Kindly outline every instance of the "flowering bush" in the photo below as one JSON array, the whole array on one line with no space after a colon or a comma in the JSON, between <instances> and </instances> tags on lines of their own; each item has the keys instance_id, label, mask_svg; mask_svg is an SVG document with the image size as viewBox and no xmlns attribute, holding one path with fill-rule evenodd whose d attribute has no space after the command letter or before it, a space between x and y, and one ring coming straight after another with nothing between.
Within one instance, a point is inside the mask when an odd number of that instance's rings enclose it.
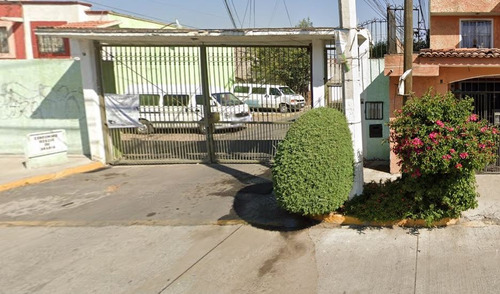
<instances>
[{"instance_id":1,"label":"flowering bush","mask_svg":"<svg viewBox=\"0 0 500 294\"><path fill-rule=\"evenodd\" d=\"M445 174L479 170L495 160L497 148L498 130L494 127L489 126L486 120L479 120L478 115L472 114L473 106L472 98L462 99L456 99L452 93L441 95L431 96L429 93L420 98L413 98L403 108L397 112L396 119L389 124L392 129L390 140L393 144L393 150L400 160L397 164L400 164L402 173L417 177L424 175L441 173Z\"/></svg>"},{"instance_id":2,"label":"flowering bush","mask_svg":"<svg viewBox=\"0 0 500 294\"><path fill-rule=\"evenodd\" d=\"M369 221L373 220L384 221L406 218L425 219L429 225L434 221L447 217L458 218L461 212L477 206L475 183L475 171L483 168L489 163L495 161L499 137L498 130L473 113L473 100L469 98L465 99L457 99L450 93L432 96L428 93L420 98L413 98L397 112L396 117L390 124L391 132L390 140L393 145L393 151L399 158L402 173L402 177L396 180L382 183L370 183L366 185L363 194L346 203L345 208L346 213Z\"/></svg>"}]
</instances>

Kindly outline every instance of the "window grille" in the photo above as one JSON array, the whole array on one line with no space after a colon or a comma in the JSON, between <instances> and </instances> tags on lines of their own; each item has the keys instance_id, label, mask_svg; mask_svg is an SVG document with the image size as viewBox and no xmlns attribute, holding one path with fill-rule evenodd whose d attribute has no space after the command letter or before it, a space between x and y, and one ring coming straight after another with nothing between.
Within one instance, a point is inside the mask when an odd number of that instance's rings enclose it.
<instances>
[{"instance_id":1,"label":"window grille","mask_svg":"<svg viewBox=\"0 0 500 294\"><path fill-rule=\"evenodd\" d=\"M365 105L365 119L370 120L382 120L383 118L383 102L366 102Z\"/></svg>"}]
</instances>

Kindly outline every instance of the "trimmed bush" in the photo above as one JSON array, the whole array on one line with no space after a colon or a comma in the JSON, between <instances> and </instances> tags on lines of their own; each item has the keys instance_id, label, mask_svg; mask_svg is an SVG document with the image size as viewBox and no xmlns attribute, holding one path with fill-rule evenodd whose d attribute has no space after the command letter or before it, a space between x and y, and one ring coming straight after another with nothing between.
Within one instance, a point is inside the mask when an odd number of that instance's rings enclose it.
<instances>
[{"instance_id":1,"label":"trimmed bush","mask_svg":"<svg viewBox=\"0 0 500 294\"><path fill-rule=\"evenodd\" d=\"M354 181L354 156L351 136L345 116L337 110L329 108L318 108L307 112L291 125L284 139L279 145L272 170L274 189L279 205L289 212L305 215L312 215L328 213L336 210L347 200Z\"/></svg>"}]
</instances>

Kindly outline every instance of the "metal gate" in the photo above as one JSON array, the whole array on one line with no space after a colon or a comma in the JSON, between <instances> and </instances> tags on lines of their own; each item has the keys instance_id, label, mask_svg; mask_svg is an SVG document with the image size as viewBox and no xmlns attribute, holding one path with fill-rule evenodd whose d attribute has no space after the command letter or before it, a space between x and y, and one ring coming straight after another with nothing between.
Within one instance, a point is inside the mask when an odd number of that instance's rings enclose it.
<instances>
[{"instance_id":1,"label":"metal gate","mask_svg":"<svg viewBox=\"0 0 500 294\"><path fill-rule=\"evenodd\" d=\"M270 162L275 154L277 145L284 137L291 123L311 107L310 95L311 87L311 47L229 47L133 46L100 46L103 94L105 99L126 100L135 100L135 104L125 103L132 114L123 115L138 115L139 125L121 125L107 119L111 140L113 164L175 163L196 162Z\"/></svg>"},{"instance_id":2,"label":"metal gate","mask_svg":"<svg viewBox=\"0 0 500 294\"><path fill-rule=\"evenodd\" d=\"M468 96L474 99L474 113L478 115L481 119L486 119L490 124L500 126L500 78L478 78L476 79L466 80L452 84L452 90L457 97L464 97ZM498 150L498 155L496 162L486 167L484 172L496 173L500 172L500 147Z\"/></svg>"}]
</instances>

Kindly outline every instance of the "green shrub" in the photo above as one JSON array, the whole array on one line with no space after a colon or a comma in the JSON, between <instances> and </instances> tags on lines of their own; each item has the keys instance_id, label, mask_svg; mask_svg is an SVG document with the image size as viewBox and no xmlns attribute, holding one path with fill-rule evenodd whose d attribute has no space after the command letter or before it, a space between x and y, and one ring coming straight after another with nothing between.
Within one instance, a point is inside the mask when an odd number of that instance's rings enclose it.
<instances>
[{"instance_id":1,"label":"green shrub","mask_svg":"<svg viewBox=\"0 0 500 294\"><path fill-rule=\"evenodd\" d=\"M383 183L377 183L373 182L365 184L363 194L346 203L344 213L358 218L365 221L393 221L407 218L414 219L424 219L429 226L432 222L448 217L453 218L460 217L460 212L477 207L474 172L467 172L460 175L452 174L442 174L415 178L406 176L393 181L389 180Z\"/></svg>"},{"instance_id":2,"label":"green shrub","mask_svg":"<svg viewBox=\"0 0 500 294\"><path fill-rule=\"evenodd\" d=\"M347 200L353 184L354 170L354 158L351 135L344 114L335 109L327 108L318 108L305 113L291 126L284 139L279 145L272 170L274 189L278 203L288 211L305 215L311 215L328 213L337 209Z\"/></svg>"}]
</instances>

